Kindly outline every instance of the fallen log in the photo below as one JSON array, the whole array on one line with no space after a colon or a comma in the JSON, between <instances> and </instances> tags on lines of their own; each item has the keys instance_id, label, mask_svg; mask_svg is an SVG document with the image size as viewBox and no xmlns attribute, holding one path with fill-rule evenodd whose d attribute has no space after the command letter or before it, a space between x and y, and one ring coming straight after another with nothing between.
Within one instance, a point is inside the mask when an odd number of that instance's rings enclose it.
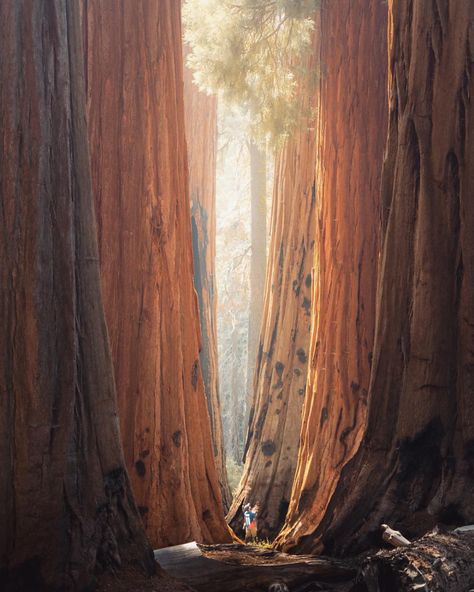
<instances>
[{"instance_id":1,"label":"fallen log","mask_svg":"<svg viewBox=\"0 0 474 592\"><path fill-rule=\"evenodd\" d=\"M286 585L291 592L314 592L318 590L348 590L357 572L356 566L351 562L322 557L286 555L272 549L240 544L198 545L194 543L155 551L155 558L167 573L185 583L198 592L268 592L269 586L277 584Z\"/></svg>"},{"instance_id":2,"label":"fallen log","mask_svg":"<svg viewBox=\"0 0 474 592\"><path fill-rule=\"evenodd\" d=\"M468 592L474 588L474 531L453 533L431 533L414 542L409 546L379 552L364 561L352 592Z\"/></svg>"}]
</instances>

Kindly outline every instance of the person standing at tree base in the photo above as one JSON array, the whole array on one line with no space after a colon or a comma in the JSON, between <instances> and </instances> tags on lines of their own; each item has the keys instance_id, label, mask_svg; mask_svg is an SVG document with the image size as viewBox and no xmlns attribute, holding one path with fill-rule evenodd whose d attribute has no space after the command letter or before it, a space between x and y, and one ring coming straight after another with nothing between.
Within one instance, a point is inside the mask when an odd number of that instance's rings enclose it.
<instances>
[{"instance_id":1,"label":"person standing at tree base","mask_svg":"<svg viewBox=\"0 0 474 592\"><path fill-rule=\"evenodd\" d=\"M243 505L244 520L245 538L245 543L251 542L255 542L257 537L257 505L252 509L249 503Z\"/></svg>"}]
</instances>

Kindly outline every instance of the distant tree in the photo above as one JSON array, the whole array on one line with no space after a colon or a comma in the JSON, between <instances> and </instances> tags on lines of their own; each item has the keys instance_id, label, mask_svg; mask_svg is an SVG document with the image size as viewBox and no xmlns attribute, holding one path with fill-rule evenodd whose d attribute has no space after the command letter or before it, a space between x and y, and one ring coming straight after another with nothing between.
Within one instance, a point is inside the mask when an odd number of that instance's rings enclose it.
<instances>
[{"instance_id":1,"label":"distant tree","mask_svg":"<svg viewBox=\"0 0 474 592\"><path fill-rule=\"evenodd\" d=\"M313 16L320 0L186 0L183 7L185 38L192 48L187 63L194 72L195 80L199 87L210 93L218 93L226 102L247 107L252 112L251 125L253 138L261 141L267 139L277 141L287 136L299 119L300 107L295 101L297 71L301 56L309 46L313 27Z\"/></svg>"}]
</instances>

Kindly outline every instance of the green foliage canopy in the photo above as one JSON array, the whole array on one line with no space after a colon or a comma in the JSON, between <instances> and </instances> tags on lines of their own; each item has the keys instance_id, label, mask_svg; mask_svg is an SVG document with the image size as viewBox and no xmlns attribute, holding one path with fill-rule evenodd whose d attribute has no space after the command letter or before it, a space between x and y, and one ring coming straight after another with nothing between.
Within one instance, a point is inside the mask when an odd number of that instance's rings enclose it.
<instances>
[{"instance_id":1,"label":"green foliage canopy","mask_svg":"<svg viewBox=\"0 0 474 592\"><path fill-rule=\"evenodd\" d=\"M297 83L301 69L301 57L310 44L312 30L314 26L313 16L320 0L186 0L183 7L183 19L185 30L185 40L191 48L187 65L193 70L196 84L210 94L218 94L228 103L249 109L252 115L251 131L254 139L264 142L268 139L275 144L289 135L300 117L299 107L295 100Z\"/></svg>"}]
</instances>

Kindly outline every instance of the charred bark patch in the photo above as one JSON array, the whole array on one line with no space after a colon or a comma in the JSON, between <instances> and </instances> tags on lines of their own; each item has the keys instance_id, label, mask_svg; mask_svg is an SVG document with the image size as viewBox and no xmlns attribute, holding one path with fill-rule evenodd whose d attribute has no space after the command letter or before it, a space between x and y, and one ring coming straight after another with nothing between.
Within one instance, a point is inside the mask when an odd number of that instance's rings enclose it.
<instances>
[{"instance_id":1,"label":"charred bark patch","mask_svg":"<svg viewBox=\"0 0 474 592\"><path fill-rule=\"evenodd\" d=\"M275 453L276 449L276 447L275 443L271 440L268 440L261 444L261 449L264 456L271 456Z\"/></svg>"},{"instance_id":2,"label":"charred bark patch","mask_svg":"<svg viewBox=\"0 0 474 592\"><path fill-rule=\"evenodd\" d=\"M307 360L307 356L305 351L303 348L299 348L296 352L296 355L298 359L302 364L306 364Z\"/></svg>"},{"instance_id":3,"label":"charred bark patch","mask_svg":"<svg viewBox=\"0 0 474 592\"><path fill-rule=\"evenodd\" d=\"M328 411L327 407L323 407L320 418L320 429L328 419Z\"/></svg>"},{"instance_id":4,"label":"charred bark patch","mask_svg":"<svg viewBox=\"0 0 474 592\"><path fill-rule=\"evenodd\" d=\"M280 502L278 511L279 519L280 522L283 523L286 517L288 511L289 505L289 501L283 498Z\"/></svg>"},{"instance_id":5,"label":"charred bark patch","mask_svg":"<svg viewBox=\"0 0 474 592\"><path fill-rule=\"evenodd\" d=\"M177 430L179 431L175 431L172 436L173 443L176 448L180 448L181 446L182 439L182 435L181 431Z\"/></svg>"},{"instance_id":6,"label":"charred bark patch","mask_svg":"<svg viewBox=\"0 0 474 592\"><path fill-rule=\"evenodd\" d=\"M135 468L136 472L139 477L144 478L146 474L146 468L145 463L141 460L137 460L135 463Z\"/></svg>"},{"instance_id":7,"label":"charred bark patch","mask_svg":"<svg viewBox=\"0 0 474 592\"><path fill-rule=\"evenodd\" d=\"M282 282L282 275L284 263L284 248L283 241L281 241L280 244L279 255L278 264L280 273L279 274L279 285L281 288Z\"/></svg>"},{"instance_id":8,"label":"charred bark patch","mask_svg":"<svg viewBox=\"0 0 474 592\"><path fill-rule=\"evenodd\" d=\"M191 372L191 383L194 390L198 389L197 388L198 380L199 361L195 359Z\"/></svg>"},{"instance_id":9,"label":"charred bark patch","mask_svg":"<svg viewBox=\"0 0 474 592\"><path fill-rule=\"evenodd\" d=\"M303 281L306 259L306 249L304 239L301 242L301 260L299 269L298 274L298 279L300 283Z\"/></svg>"},{"instance_id":10,"label":"charred bark patch","mask_svg":"<svg viewBox=\"0 0 474 592\"><path fill-rule=\"evenodd\" d=\"M412 438L407 438L400 442L399 449L399 466L397 474L397 495L402 499L406 499L410 506L414 509L424 502L428 502L426 498L430 491L434 490L441 477L442 463L442 458L440 449L444 435L444 429L440 418L434 418L424 429Z\"/></svg>"},{"instance_id":11,"label":"charred bark patch","mask_svg":"<svg viewBox=\"0 0 474 592\"><path fill-rule=\"evenodd\" d=\"M266 402L263 406L257 420L255 428L255 437L259 437L267 415L268 411L268 402Z\"/></svg>"},{"instance_id":12,"label":"charred bark patch","mask_svg":"<svg viewBox=\"0 0 474 592\"><path fill-rule=\"evenodd\" d=\"M301 512L307 508L311 507L315 494L319 487L318 480L314 486L308 489L303 490L300 496L298 503L298 511Z\"/></svg>"},{"instance_id":13,"label":"charred bark patch","mask_svg":"<svg viewBox=\"0 0 474 592\"><path fill-rule=\"evenodd\" d=\"M282 362L278 361L275 365L275 370L278 376L281 377L283 377L282 376L285 366Z\"/></svg>"},{"instance_id":14,"label":"charred bark patch","mask_svg":"<svg viewBox=\"0 0 474 592\"><path fill-rule=\"evenodd\" d=\"M302 305L302 307L305 311L306 316L310 316L311 308L311 304L310 300L306 297L304 297Z\"/></svg>"},{"instance_id":15,"label":"charred bark patch","mask_svg":"<svg viewBox=\"0 0 474 592\"><path fill-rule=\"evenodd\" d=\"M350 386L351 390L353 393L357 393L360 389L360 384L354 381L352 381Z\"/></svg>"},{"instance_id":16,"label":"charred bark patch","mask_svg":"<svg viewBox=\"0 0 474 592\"><path fill-rule=\"evenodd\" d=\"M277 338L279 326L279 312L278 312L275 320L272 332L269 349L267 354L270 359L273 355L275 346Z\"/></svg>"}]
</instances>

